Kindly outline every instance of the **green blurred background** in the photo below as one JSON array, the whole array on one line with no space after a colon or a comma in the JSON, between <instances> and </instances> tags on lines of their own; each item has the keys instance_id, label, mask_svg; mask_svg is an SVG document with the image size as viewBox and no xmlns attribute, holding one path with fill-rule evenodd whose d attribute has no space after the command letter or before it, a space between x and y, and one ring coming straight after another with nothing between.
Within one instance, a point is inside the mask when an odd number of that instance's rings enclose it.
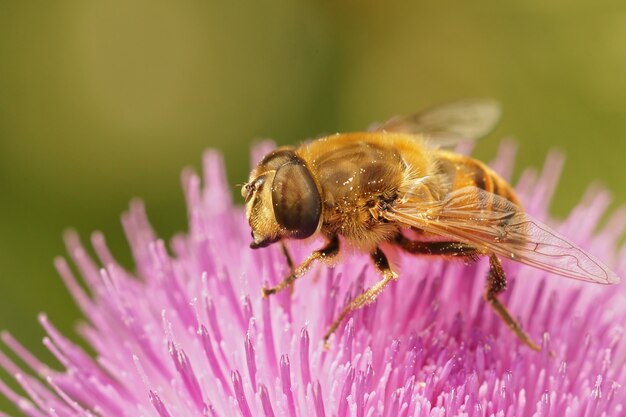
<instances>
[{"instance_id":1,"label":"green blurred background","mask_svg":"<svg viewBox=\"0 0 626 417\"><path fill-rule=\"evenodd\" d=\"M202 150L212 146L225 153L231 184L241 183L247 177L249 144L256 138L269 137L290 144L320 133L360 129L395 114L411 112L427 105L465 97L494 97L502 102L506 113L497 131L478 145L478 155L489 160L502 136L515 136L520 142L519 165L540 165L549 149L558 147L566 151L568 160L553 211L561 216L576 203L589 183L597 178L613 190L619 203L626 199L623 162L626 144L626 4L621 1L480 1L476 2L286 1L239 2L144 0L75 0L39 1L4 0L0 6L0 328L8 329L39 355L49 359L40 344L42 334L35 315L44 310L62 330L70 333L79 315L52 267L53 256L65 253L60 234L66 227L75 227L85 239L92 230L104 230L115 254L128 266L131 260L118 219L131 197L143 197L154 226L164 238L187 227L178 174L184 166L199 166Z\"/></svg>"}]
</instances>

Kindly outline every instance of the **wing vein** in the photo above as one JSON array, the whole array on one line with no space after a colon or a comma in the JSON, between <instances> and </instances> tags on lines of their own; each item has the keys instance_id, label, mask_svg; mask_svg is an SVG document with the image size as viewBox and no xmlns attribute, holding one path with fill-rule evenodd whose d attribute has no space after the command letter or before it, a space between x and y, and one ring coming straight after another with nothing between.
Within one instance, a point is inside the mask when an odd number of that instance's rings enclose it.
<instances>
[{"instance_id":1,"label":"wing vein","mask_svg":"<svg viewBox=\"0 0 626 417\"><path fill-rule=\"evenodd\" d=\"M416 196L408 195L404 198L402 203L391 209L385 216L389 220L396 221L406 226L418 228L431 233L471 244L488 253L493 253L556 274L580 280L605 284L620 282L618 276L596 258L548 226L524 212L517 206L504 198L475 187L466 187L452 192L440 202L420 202Z\"/></svg>"}]
</instances>

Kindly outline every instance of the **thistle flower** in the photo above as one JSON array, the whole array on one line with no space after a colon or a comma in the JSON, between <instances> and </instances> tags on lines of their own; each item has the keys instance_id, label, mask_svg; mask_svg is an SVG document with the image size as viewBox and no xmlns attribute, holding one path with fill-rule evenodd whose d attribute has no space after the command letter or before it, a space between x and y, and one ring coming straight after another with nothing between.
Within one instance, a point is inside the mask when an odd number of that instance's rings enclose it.
<instances>
[{"instance_id":1,"label":"thistle flower","mask_svg":"<svg viewBox=\"0 0 626 417\"><path fill-rule=\"evenodd\" d=\"M200 178L187 170L182 177L188 210L189 233L172 238L171 253L150 227L141 202L133 202L122 218L137 270L128 272L113 258L101 233L91 236L97 259L91 259L74 233L66 237L69 256L87 286L85 291L64 259L56 259L56 268L86 318L77 331L95 351L95 359L58 331L44 314L39 320L47 334L44 343L60 363L61 370L43 364L7 332L1 338L19 359L19 365L0 353L0 364L20 385L24 394L18 394L0 380L0 389L26 416L146 416L163 417L212 416L273 417L518 416L620 416L626 413L626 394L621 386L626 380L626 346L621 334L626 318L625 289L582 284L512 262L504 265L512 282L502 298L532 336L542 341L543 351L537 354L521 344L482 300L487 265L483 261L469 265L402 255L396 260L400 278L373 304L354 313L332 338L330 350L323 350L322 335L345 302L378 279L366 257L353 253L332 269L316 266L297 282L292 295L287 291L263 300L260 287L277 282L289 272L279 248L249 251L249 231L241 208L232 203L219 154L208 152L204 158L204 186ZM607 262L623 277L626 270L626 250L615 248L626 226L626 210L616 211L600 231L595 230L610 200L606 191L592 189L564 222L557 224L547 216L547 209L563 158L551 154L542 173L525 171L516 187L527 211L543 220ZM493 165L505 177L509 175L515 152L511 143L503 146ZM303 259L313 245L291 246L295 259ZM256 149L256 157L267 151L267 146Z\"/></svg>"}]
</instances>

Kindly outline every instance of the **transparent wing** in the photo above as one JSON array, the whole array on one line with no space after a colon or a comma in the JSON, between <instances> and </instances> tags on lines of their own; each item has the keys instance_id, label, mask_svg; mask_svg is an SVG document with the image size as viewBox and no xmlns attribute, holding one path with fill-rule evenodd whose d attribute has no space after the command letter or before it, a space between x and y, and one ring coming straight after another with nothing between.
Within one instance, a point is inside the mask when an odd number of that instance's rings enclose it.
<instances>
[{"instance_id":1,"label":"transparent wing","mask_svg":"<svg viewBox=\"0 0 626 417\"><path fill-rule=\"evenodd\" d=\"M368 130L418 134L422 134L435 146L447 147L452 146L464 140L473 141L485 135L491 131L499 120L501 112L501 107L496 101L487 99L471 99L445 104L421 111L408 116L397 116L382 124L374 125Z\"/></svg>"},{"instance_id":2,"label":"transparent wing","mask_svg":"<svg viewBox=\"0 0 626 417\"><path fill-rule=\"evenodd\" d=\"M480 249L544 270L575 279L606 284L619 283L619 277L600 261L548 226L526 214L517 206L503 198L474 187L465 187L449 194L445 200L435 203L418 203L408 195L404 201L385 215L388 220L396 221L407 226L419 228L431 233L474 245Z\"/></svg>"}]
</instances>

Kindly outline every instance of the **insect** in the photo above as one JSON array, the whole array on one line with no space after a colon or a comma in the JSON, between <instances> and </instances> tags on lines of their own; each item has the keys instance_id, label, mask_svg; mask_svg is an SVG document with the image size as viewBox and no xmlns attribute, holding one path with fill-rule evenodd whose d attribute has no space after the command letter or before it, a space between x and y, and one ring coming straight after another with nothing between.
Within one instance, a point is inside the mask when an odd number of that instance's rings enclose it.
<instances>
[{"instance_id":1,"label":"insect","mask_svg":"<svg viewBox=\"0 0 626 417\"><path fill-rule=\"evenodd\" d=\"M396 117L367 131L326 136L295 147L282 147L267 154L250 174L249 181L241 190L246 202L246 215L252 230L252 249L261 248L276 242L282 244L292 272L276 286L262 289L265 297L291 285L316 261L332 261L340 252L340 241L369 254L381 277L378 282L348 303L325 334L325 342L352 311L372 302L397 275L390 266L385 251L399 249L415 255L436 256L472 260L482 256L488 257L490 268L484 293L485 299L524 344L535 350L540 349L498 299L498 294L506 290L507 280L499 258L507 258L566 277L604 284L618 283L619 278L597 259L554 230L525 213L511 185L480 161L445 149L464 140L474 140L488 133L499 119L501 107L494 101L478 99L451 103L403 117ZM326 243L295 268L284 245L285 239L305 239L315 235L324 237Z\"/></svg>"}]
</instances>

